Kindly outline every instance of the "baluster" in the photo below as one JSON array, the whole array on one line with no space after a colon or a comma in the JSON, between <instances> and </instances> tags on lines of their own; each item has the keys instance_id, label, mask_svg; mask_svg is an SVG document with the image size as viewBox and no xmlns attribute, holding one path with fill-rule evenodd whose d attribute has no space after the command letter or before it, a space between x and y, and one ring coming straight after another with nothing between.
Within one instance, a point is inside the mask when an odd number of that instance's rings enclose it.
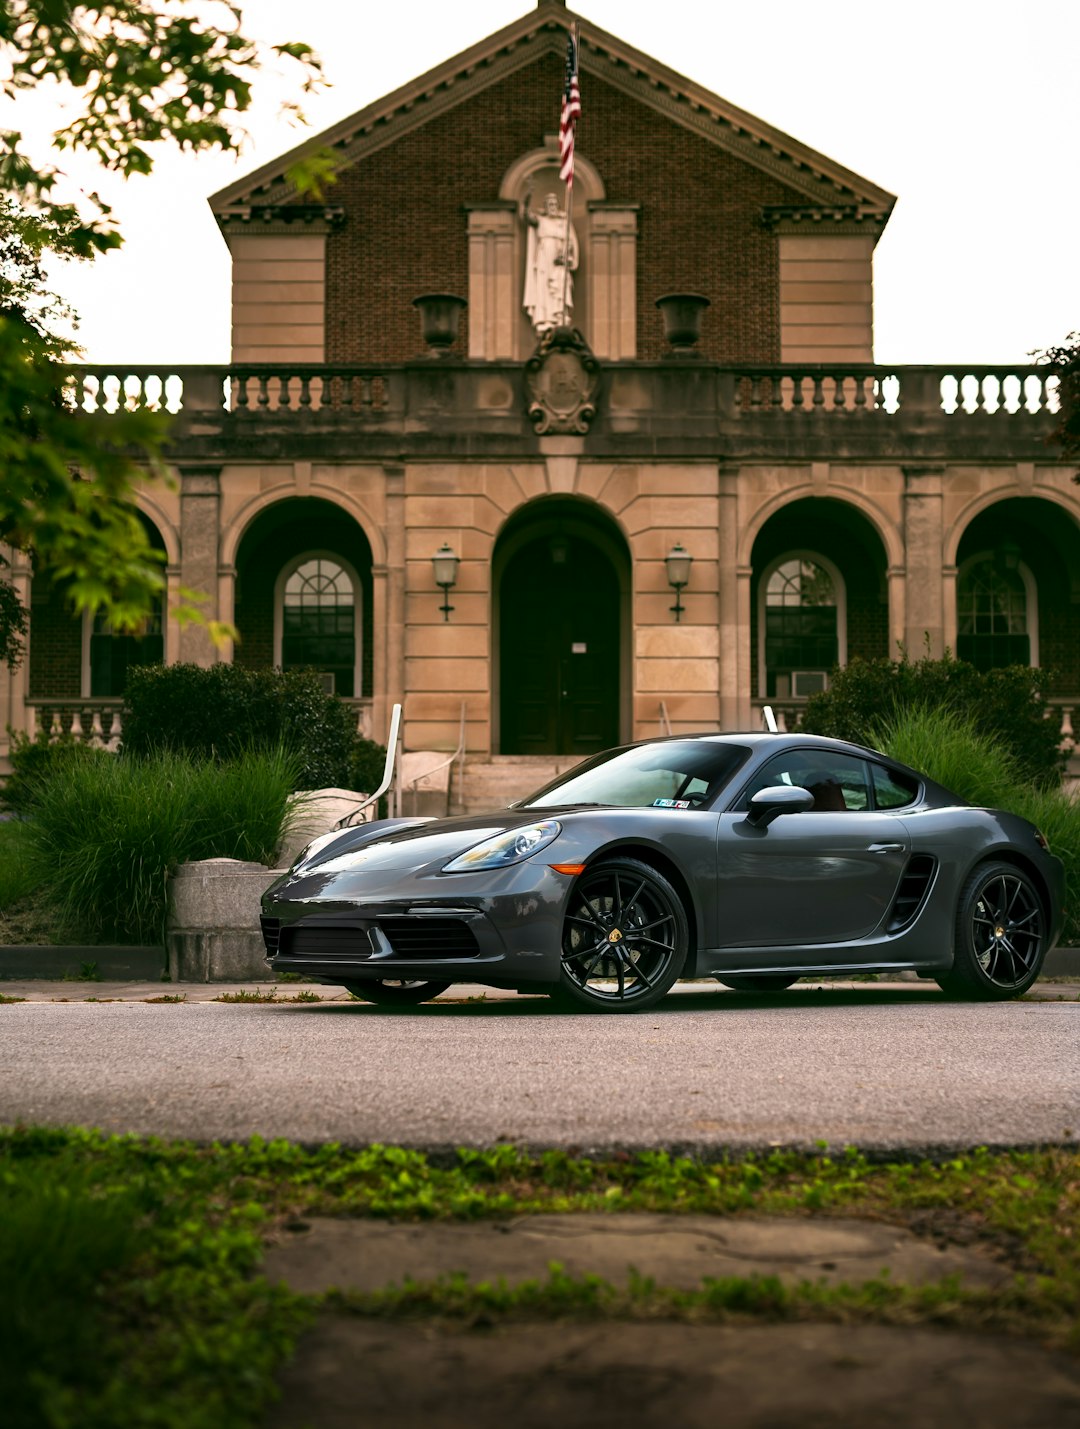
<instances>
[{"instance_id":1,"label":"baluster","mask_svg":"<svg viewBox=\"0 0 1080 1429\"><path fill-rule=\"evenodd\" d=\"M88 742L92 748L100 749L104 747L105 741L103 733L101 711L95 708L92 713L91 728L91 734Z\"/></svg>"},{"instance_id":2,"label":"baluster","mask_svg":"<svg viewBox=\"0 0 1080 1429\"><path fill-rule=\"evenodd\" d=\"M299 380L299 388L298 405L301 410L305 410L310 408L312 404L312 399L310 383L310 377L306 374L301 374Z\"/></svg>"},{"instance_id":3,"label":"baluster","mask_svg":"<svg viewBox=\"0 0 1080 1429\"><path fill-rule=\"evenodd\" d=\"M265 374L260 374L257 380L257 406L263 409L267 409L270 400L268 378Z\"/></svg>"},{"instance_id":4,"label":"baluster","mask_svg":"<svg viewBox=\"0 0 1080 1429\"><path fill-rule=\"evenodd\" d=\"M57 742L63 734L63 729L60 710L54 709L52 713L49 735L49 741L51 744Z\"/></svg>"},{"instance_id":5,"label":"baluster","mask_svg":"<svg viewBox=\"0 0 1080 1429\"><path fill-rule=\"evenodd\" d=\"M798 411L805 409L804 388L804 378L800 375L795 375L792 380L791 399L791 410Z\"/></svg>"},{"instance_id":6,"label":"baluster","mask_svg":"<svg viewBox=\"0 0 1080 1429\"><path fill-rule=\"evenodd\" d=\"M1060 731L1061 737L1058 748L1066 755L1070 755L1076 747L1072 718L1074 706L1063 706L1061 711L1062 717Z\"/></svg>"},{"instance_id":7,"label":"baluster","mask_svg":"<svg viewBox=\"0 0 1080 1429\"><path fill-rule=\"evenodd\" d=\"M374 380L367 375L357 378L353 389L358 397L357 407L367 416L374 406Z\"/></svg>"},{"instance_id":8,"label":"baluster","mask_svg":"<svg viewBox=\"0 0 1080 1429\"><path fill-rule=\"evenodd\" d=\"M814 410L819 412L824 409L826 400L824 386L824 377L819 373L815 373L812 378L812 406Z\"/></svg>"},{"instance_id":9,"label":"baluster","mask_svg":"<svg viewBox=\"0 0 1080 1429\"><path fill-rule=\"evenodd\" d=\"M235 377L236 385L235 406L239 409L245 409L249 407L250 403L248 387L248 383L249 379L247 374L240 373Z\"/></svg>"},{"instance_id":10,"label":"baluster","mask_svg":"<svg viewBox=\"0 0 1080 1429\"><path fill-rule=\"evenodd\" d=\"M120 742L122 731L121 715L119 709L113 711L108 739L105 747L112 751L116 749Z\"/></svg>"},{"instance_id":11,"label":"baluster","mask_svg":"<svg viewBox=\"0 0 1080 1429\"><path fill-rule=\"evenodd\" d=\"M82 721L82 713L80 709L76 708L73 712L69 731L71 735L76 742L82 743L84 735Z\"/></svg>"},{"instance_id":12,"label":"baluster","mask_svg":"<svg viewBox=\"0 0 1080 1429\"><path fill-rule=\"evenodd\" d=\"M762 389L762 379L756 374L749 377L750 391L748 407L753 411L757 411L761 409L763 404Z\"/></svg>"},{"instance_id":13,"label":"baluster","mask_svg":"<svg viewBox=\"0 0 1080 1429\"><path fill-rule=\"evenodd\" d=\"M856 411L867 408L867 387L871 379L864 377L858 376L855 378L854 395L854 406Z\"/></svg>"}]
</instances>

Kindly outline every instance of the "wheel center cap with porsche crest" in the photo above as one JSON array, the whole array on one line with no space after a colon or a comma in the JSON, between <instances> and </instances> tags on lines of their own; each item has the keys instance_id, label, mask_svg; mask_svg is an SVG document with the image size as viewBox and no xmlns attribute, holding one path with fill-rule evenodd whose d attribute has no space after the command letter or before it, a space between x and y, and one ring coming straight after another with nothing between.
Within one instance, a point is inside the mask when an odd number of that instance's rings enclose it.
<instances>
[{"instance_id":1,"label":"wheel center cap with porsche crest","mask_svg":"<svg viewBox=\"0 0 1080 1429\"><path fill-rule=\"evenodd\" d=\"M622 932L618 928L614 928L608 935L608 941L612 944L616 944L623 940L624 936Z\"/></svg>"}]
</instances>

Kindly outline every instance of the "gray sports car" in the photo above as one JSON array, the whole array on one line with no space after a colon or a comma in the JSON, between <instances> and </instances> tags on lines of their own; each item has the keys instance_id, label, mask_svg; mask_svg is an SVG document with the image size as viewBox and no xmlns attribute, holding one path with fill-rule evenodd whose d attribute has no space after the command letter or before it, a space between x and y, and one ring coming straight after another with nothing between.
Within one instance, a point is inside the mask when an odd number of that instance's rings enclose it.
<instances>
[{"instance_id":1,"label":"gray sports car","mask_svg":"<svg viewBox=\"0 0 1080 1429\"><path fill-rule=\"evenodd\" d=\"M338 984L373 1002L406 1005L434 998L453 981L548 993L573 1008L634 1012L655 1004L679 978L714 977L730 988L776 994L803 976L912 969L956 995L991 999L1019 995L1033 982L1062 925L1063 869L1036 828L1016 815L972 806L910 769L859 746L800 734L674 736L614 749L587 760L511 808L480 816L434 820L385 820L318 837L263 897L263 931L270 967Z\"/></svg>"}]
</instances>

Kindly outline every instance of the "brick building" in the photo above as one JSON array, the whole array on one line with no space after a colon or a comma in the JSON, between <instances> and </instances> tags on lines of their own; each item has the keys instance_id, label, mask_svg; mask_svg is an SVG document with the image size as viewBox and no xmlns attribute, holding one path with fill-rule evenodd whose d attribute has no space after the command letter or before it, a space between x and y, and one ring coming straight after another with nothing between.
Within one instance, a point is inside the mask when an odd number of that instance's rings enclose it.
<instances>
[{"instance_id":1,"label":"brick building","mask_svg":"<svg viewBox=\"0 0 1080 1429\"><path fill-rule=\"evenodd\" d=\"M20 564L15 575L32 610L29 661L12 677L0 672L0 722L27 729L37 721L111 735L128 662L164 658L314 666L377 738L396 699L404 701L406 748L453 749L463 708L470 761L572 758L617 741L662 731L757 726L766 700L790 718L838 660L947 647L985 667L1017 660L1053 667L1064 738L1080 695L1080 492L1045 440L1053 425L1053 389L1040 369L874 366L872 255L895 200L888 193L612 37L584 25L579 60L586 111L579 129L572 216L579 249L572 320L585 346L558 334L539 345L523 303L529 214L549 191L567 202L558 174L557 131L569 11L543 0L521 19L310 142L338 151L338 180L318 206L289 190L286 155L210 200L233 260L233 362L219 369L86 369L83 401L163 403L176 411L172 445L176 490L147 489L140 506L154 541L166 554L169 584L208 591L215 615L238 626L240 644L215 655L202 632L166 621L137 642L71 619L61 592ZM437 572L432 558L447 547L457 563Z\"/></svg>"}]
</instances>

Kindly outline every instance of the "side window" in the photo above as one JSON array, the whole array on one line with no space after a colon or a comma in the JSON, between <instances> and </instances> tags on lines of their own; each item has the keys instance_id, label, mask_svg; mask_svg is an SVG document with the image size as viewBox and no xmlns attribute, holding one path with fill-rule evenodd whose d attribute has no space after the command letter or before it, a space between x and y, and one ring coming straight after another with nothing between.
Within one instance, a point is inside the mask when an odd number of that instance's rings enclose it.
<instances>
[{"instance_id":1,"label":"side window","mask_svg":"<svg viewBox=\"0 0 1080 1429\"><path fill-rule=\"evenodd\" d=\"M749 784L739 801L738 808L745 809L754 793L764 788L784 784L809 790L815 797L813 811L862 811L870 807L867 767L863 760L827 751L804 749L792 749L784 752L768 762Z\"/></svg>"},{"instance_id":2,"label":"side window","mask_svg":"<svg viewBox=\"0 0 1080 1429\"><path fill-rule=\"evenodd\" d=\"M919 793L919 782L907 773L872 763L871 767L876 805L878 809L885 810L900 808L912 803Z\"/></svg>"}]
</instances>

